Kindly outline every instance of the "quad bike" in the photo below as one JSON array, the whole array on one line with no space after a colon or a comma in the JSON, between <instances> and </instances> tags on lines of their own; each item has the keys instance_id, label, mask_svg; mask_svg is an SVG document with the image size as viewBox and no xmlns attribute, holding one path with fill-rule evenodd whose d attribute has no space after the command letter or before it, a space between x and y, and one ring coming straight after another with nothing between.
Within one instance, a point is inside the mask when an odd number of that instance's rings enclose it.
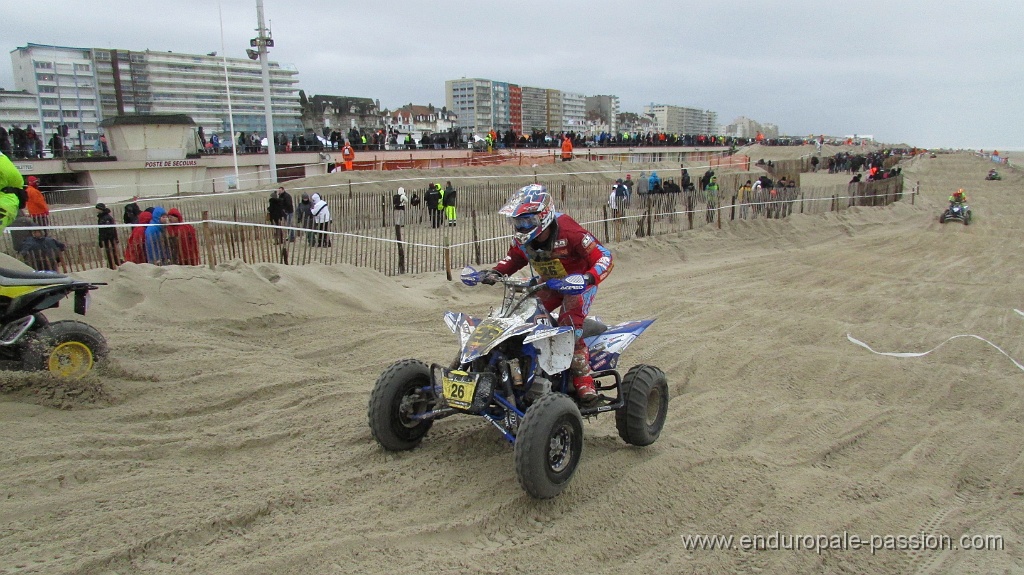
<instances>
[{"instance_id":1,"label":"quad bike","mask_svg":"<svg viewBox=\"0 0 1024 575\"><path fill-rule=\"evenodd\" d=\"M954 202L940 215L939 222L944 223L950 221L957 221L961 222L965 225L969 225L971 220L971 212L969 206L965 203L956 203Z\"/></svg>"},{"instance_id":2,"label":"quad bike","mask_svg":"<svg viewBox=\"0 0 1024 575\"><path fill-rule=\"evenodd\" d=\"M94 328L80 321L64 320L50 323L42 312L47 309L56 308L65 297L74 294L74 312L82 316L86 313L89 292L105 284L79 281L67 276L50 272L23 272L0 267L0 360L6 368L33 371L44 370L65 378L80 378L92 369L96 361L106 356L108 349L106 339Z\"/></svg>"},{"instance_id":3,"label":"quad bike","mask_svg":"<svg viewBox=\"0 0 1024 575\"><path fill-rule=\"evenodd\" d=\"M1001 175L995 170L990 170L986 176L985 180L1001 180Z\"/></svg>"},{"instance_id":4,"label":"quad bike","mask_svg":"<svg viewBox=\"0 0 1024 575\"><path fill-rule=\"evenodd\" d=\"M620 355L654 320L631 321L609 326L588 316L582 334L591 354L590 364L599 398L583 404L574 396L570 367L575 341L574 328L558 326L554 317L546 311L536 293L547 286L527 278L502 277L495 280L505 286L502 306L483 319L449 311L443 316L447 325L460 339L460 350L449 366L408 359L395 362L380 375L371 394L368 412L369 426L374 437L385 450L398 451L416 448L435 421L458 413L479 416L495 427L512 446L518 483L529 495L543 500L560 494L570 481L581 458L583 446L583 418L614 411L618 434L628 445L645 446L657 441L665 422L669 398L666 376L658 367L642 364L633 366L623 375L616 369ZM467 267L460 276L464 284L477 285L483 274Z\"/></svg>"}]
</instances>

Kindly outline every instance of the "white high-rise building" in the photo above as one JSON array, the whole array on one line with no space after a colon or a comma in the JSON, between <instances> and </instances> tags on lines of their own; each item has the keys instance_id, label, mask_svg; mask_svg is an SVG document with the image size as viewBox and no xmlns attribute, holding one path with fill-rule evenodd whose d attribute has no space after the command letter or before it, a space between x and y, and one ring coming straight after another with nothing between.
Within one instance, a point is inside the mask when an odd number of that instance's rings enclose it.
<instances>
[{"instance_id":1,"label":"white high-rise building","mask_svg":"<svg viewBox=\"0 0 1024 575\"><path fill-rule=\"evenodd\" d=\"M197 55L147 50L143 51L97 49L92 49L99 89L101 113L104 118L120 114L186 114L208 133L226 134L229 130L227 84L230 84L232 109L236 131L266 133L261 65L258 61L240 58L227 58L228 83L225 82L224 59L213 54ZM298 96L298 70L269 61L271 96L275 133L302 133L301 112Z\"/></svg>"},{"instance_id":2,"label":"white high-rise building","mask_svg":"<svg viewBox=\"0 0 1024 575\"><path fill-rule=\"evenodd\" d=\"M652 104L644 107L644 114L652 116L655 121L657 131L662 132L681 135L686 134L694 135L699 134L718 134L717 112L706 110L660 104Z\"/></svg>"},{"instance_id":3,"label":"white high-rise building","mask_svg":"<svg viewBox=\"0 0 1024 575\"><path fill-rule=\"evenodd\" d=\"M49 46L30 43L11 52L16 88L38 96L44 136L48 137L62 125L68 126L67 146L92 150L98 141L100 120L124 114L186 114L209 135L215 132L225 137L229 130L227 85L230 84L232 112L236 131L266 133L260 62L239 58L227 58L228 83L225 79L224 59L213 55L197 55L147 50L139 51ZM300 105L298 99L298 70L269 61L272 106L276 133L291 134L302 132Z\"/></svg>"},{"instance_id":4,"label":"white high-rise building","mask_svg":"<svg viewBox=\"0 0 1024 575\"><path fill-rule=\"evenodd\" d=\"M24 90L12 91L0 89L0 125L7 129L14 127L39 129L42 124L39 109L39 97Z\"/></svg>"},{"instance_id":5,"label":"white high-rise building","mask_svg":"<svg viewBox=\"0 0 1024 575\"><path fill-rule=\"evenodd\" d=\"M39 115L42 122L40 134L45 141L66 125L65 145L72 149L93 149L98 141L100 121L95 73L89 49L30 44L11 52L15 88L38 96Z\"/></svg>"},{"instance_id":6,"label":"white high-rise building","mask_svg":"<svg viewBox=\"0 0 1024 575\"><path fill-rule=\"evenodd\" d=\"M566 131L581 132L585 130L586 118L586 96L580 93L562 92L562 123L561 130Z\"/></svg>"}]
</instances>

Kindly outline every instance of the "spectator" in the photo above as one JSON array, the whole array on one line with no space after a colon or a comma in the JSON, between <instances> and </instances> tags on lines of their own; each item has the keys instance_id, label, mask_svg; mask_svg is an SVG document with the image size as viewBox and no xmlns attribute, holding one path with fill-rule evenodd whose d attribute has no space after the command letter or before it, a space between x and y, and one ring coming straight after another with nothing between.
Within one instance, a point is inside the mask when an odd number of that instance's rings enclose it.
<instances>
[{"instance_id":1,"label":"spectator","mask_svg":"<svg viewBox=\"0 0 1024 575\"><path fill-rule=\"evenodd\" d=\"M329 225L331 222L331 214L328 206L325 200L324 201L318 193L311 196L311 214L313 218L314 225L314 229L318 231L314 245L317 247L331 247L332 243L328 233Z\"/></svg>"},{"instance_id":2,"label":"spectator","mask_svg":"<svg viewBox=\"0 0 1024 575\"><path fill-rule=\"evenodd\" d=\"M116 269L122 262L120 256L118 235L115 227L116 223L109 208L103 203L99 203L94 206L97 211L97 223L101 226L111 226L98 228L98 235L99 247L103 249L107 262L109 269Z\"/></svg>"},{"instance_id":3,"label":"spectator","mask_svg":"<svg viewBox=\"0 0 1024 575\"><path fill-rule=\"evenodd\" d=\"M706 202L706 220L709 224L714 221L718 204L719 189L716 176L712 175L709 179L707 184L704 189Z\"/></svg>"},{"instance_id":4,"label":"spectator","mask_svg":"<svg viewBox=\"0 0 1024 575\"><path fill-rule=\"evenodd\" d=\"M42 229L33 229L30 236L23 241L19 253L24 261L34 269L38 271L48 271L57 272L59 264L63 263L62 255L65 250L65 245L54 238L44 236Z\"/></svg>"},{"instance_id":5,"label":"spectator","mask_svg":"<svg viewBox=\"0 0 1024 575\"><path fill-rule=\"evenodd\" d=\"M178 208L171 208L167 213L168 221L167 232L172 264L196 266L201 265L196 230L191 224L184 223L183 215Z\"/></svg>"},{"instance_id":6,"label":"spectator","mask_svg":"<svg viewBox=\"0 0 1024 575\"><path fill-rule=\"evenodd\" d=\"M763 204L764 196L762 184L762 179L760 178L754 181L751 189L750 196L754 204L752 211L754 217L760 214L764 211Z\"/></svg>"},{"instance_id":7,"label":"spectator","mask_svg":"<svg viewBox=\"0 0 1024 575\"><path fill-rule=\"evenodd\" d=\"M284 225L288 227L294 227L294 214L295 210L292 196L282 187L278 187L278 196L281 201L285 216L284 219ZM294 230L289 230L288 234L290 243L294 241L295 235Z\"/></svg>"},{"instance_id":8,"label":"spectator","mask_svg":"<svg viewBox=\"0 0 1024 575\"><path fill-rule=\"evenodd\" d=\"M654 170L652 172L648 180L648 193L661 193L661 179Z\"/></svg>"},{"instance_id":9,"label":"spectator","mask_svg":"<svg viewBox=\"0 0 1024 575\"><path fill-rule=\"evenodd\" d=\"M17 230L11 229L10 232L14 252L18 253L24 240L31 237L31 229L27 229ZM10 228L30 228L36 225L28 215L26 210L19 210L18 215L13 221Z\"/></svg>"},{"instance_id":10,"label":"spectator","mask_svg":"<svg viewBox=\"0 0 1024 575\"><path fill-rule=\"evenodd\" d=\"M311 208L312 207L310 198L308 194L303 193L296 209L296 215L298 226L304 229L313 229L313 218ZM306 240L308 245L313 245L314 235L312 232L306 232Z\"/></svg>"},{"instance_id":11,"label":"spectator","mask_svg":"<svg viewBox=\"0 0 1024 575\"><path fill-rule=\"evenodd\" d=\"M618 189L621 184L621 178L613 186L608 198L607 203L612 218L616 220L619 216L619 211L617 203L618 199Z\"/></svg>"},{"instance_id":12,"label":"spectator","mask_svg":"<svg viewBox=\"0 0 1024 575\"><path fill-rule=\"evenodd\" d=\"M447 180L442 199L445 215L449 226L455 226L457 223L456 204L457 206L457 192L452 185L450 181Z\"/></svg>"},{"instance_id":13,"label":"spectator","mask_svg":"<svg viewBox=\"0 0 1024 575\"><path fill-rule=\"evenodd\" d=\"M439 184L430 183L424 197L424 201L430 217L432 228L437 228L441 226L443 214L443 206L441 202L442 196L440 189Z\"/></svg>"},{"instance_id":14,"label":"spectator","mask_svg":"<svg viewBox=\"0 0 1024 575\"><path fill-rule=\"evenodd\" d=\"M125 252L125 260L133 263L142 264L148 262L145 245L145 233L148 226L152 220L152 212L148 211L144 211L139 214L136 227L133 227L128 239Z\"/></svg>"},{"instance_id":15,"label":"spectator","mask_svg":"<svg viewBox=\"0 0 1024 575\"><path fill-rule=\"evenodd\" d=\"M631 179L631 174L626 174L625 178L622 182L626 189L625 197L619 199L619 208L622 210L628 209L630 201L634 191L635 181Z\"/></svg>"},{"instance_id":16,"label":"spectator","mask_svg":"<svg viewBox=\"0 0 1024 575\"><path fill-rule=\"evenodd\" d=\"M49 226L49 210L48 205L42 193L38 188L39 181L36 176L28 176L26 179L27 185L25 189L26 195L26 207L30 216L38 226ZM44 235L48 235L48 232L44 231Z\"/></svg>"},{"instance_id":17,"label":"spectator","mask_svg":"<svg viewBox=\"0 0 1024 575\"><path fill-rule=\"evenodd\" d=\"M737 192L737 201L740 206L740 213L739 215L740 219L747 219L749 208L749 204L751 200L752 187L752 183L749 179L741 186L740 186Z\"/></svg>"},{"instance_id":18,"label":"spectator","mask_svg":"<svg viewBox=\"0 0 1024 575\"><path fill-rule=\"evenodd\" d=\"M54 132L49 142L51 153L54 158L62 158L64 155L64 146L62 138L58 132Z\"/></svg>"},{"instance_id":19,"label":"spectator","mask_svg":"<svg viewBox=\"0 0 1024 575\"><path fill-rule=\"evenodd\" d=\"M126 205L123 212L123 223L128 224L134 224L139 222L139 217L142 211L136 201L138 198L137 196L132 198L132 202Z\"/></svg>"},{"instance_id":20,"label":"spectator","mask_svg":"<svg viewBox=\"0 0 1024 575\"><path fill-rule=\"evenodd\" d=\"M275 228L274 230L275 244L279 244L283 242L283 230L279 227L283 224L285 216L284 206L277 190L274 190L268 202L268 219Z\"/></svg>"},{"instance_id":21,"label":"spectator","mask_svg":"<svg viewBox=\"0 0 1024 575\"><path fill-rule=\"evenodd\" d=\"M568 136L564 136L561 146L561 160L564 162L573 160L573 146L571 138Z\"/></svg>"},{"instance_id":22,"label":"spectator","mask_svg":"<svg viewBox=\"0 0 1024 575\"><path fill-rule=\"evenodd\" d=\"M168 221L167 211L163 207L157 206L153 208L152 222L145 230L145 251L148 262L152 264L162 266L172 264L166 225Z\"/></svg>"},{"instance_id":23,"label":"spectator","mask_svg":"<svg viewBox=\"0 0 1024 575\"><path fill-rule=\"evenodd\" d=\"M621 217L624 213L629 194L629 189L627 188L623 179L619 178L613 187L613 191L615 195L615 200L616 208L618 211L617 216Z\"/></svg>"},{"instance_id":24,"label":"spectator","mask_svg":"<svg viewBox=\"0 0 1024 575\"><path fill-rule=\"evenodd\" d=\"M393 213L394 225L397 227L401 227L405 225L405 220L406 208L409 202L404 187L399 187L397 192L393 196Z\"/></svg>"},{"instance_id":25,"label":"spectator","mask_svg":"<svg viewBox=\"0 0 1024 575\"><path fill-rule=\"evenodd\" d=\"M354 150L348 139L346 139L341 151L346 171L353 171L353 163L355 155Z\"/></svg>"}]
</instances>

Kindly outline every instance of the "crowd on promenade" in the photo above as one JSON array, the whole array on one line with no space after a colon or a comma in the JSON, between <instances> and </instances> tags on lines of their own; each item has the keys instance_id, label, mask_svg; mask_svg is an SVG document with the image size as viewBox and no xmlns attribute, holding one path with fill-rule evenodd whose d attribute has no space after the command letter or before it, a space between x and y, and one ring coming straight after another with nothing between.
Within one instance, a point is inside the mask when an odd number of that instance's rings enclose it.
<instances>
[{"instance_id":1,"label":"crowd on promenade","mask_svg":"<svg viewBox=\"0 0 1024 575\"><path fill-rule=\"evenodd\" d=\"M45 150L42 136L31 125L24 129L19 126L12 126L9 130L0 125L0 152L12 159L41 159L45 157ZM68 151L65 141L60 132L54 131L45 147L49 149L50 157L57 158L64 157Z\"/></svg>"},{"instance_id":2,"label":"crowd on promenade","mask_svg":"<svg viewBox=\"0 0 1024 575\"><path fill-rule=\"evenodd\" d=\"M424 133L418 139L390 128L362 129L352 128L345 133L334 130L325 130L322 136L310 131L292 134L281 133L275 134L275 153L301 152L340 151L347 140L355 151L473 149L479 151L489 151L505 149L559 149L567 138L574 147L653 147L657 146L737 148L757 143L770 146L804 145L814 141L810 138L789 138L739 137L704 134L678 134L650 131L586 134L574 131L551 131L535 129L527 133L518 133L513 130L494 130L481 134L468 134L458 127L435 133ZM237 132L233 139L239 153L259 153L267 151L266 139L256 132ZM199 147L208 153L215 154L230 151L232 145L213 135L207 138L200 128L198 133Z\"/></svg>"}]
</instances>

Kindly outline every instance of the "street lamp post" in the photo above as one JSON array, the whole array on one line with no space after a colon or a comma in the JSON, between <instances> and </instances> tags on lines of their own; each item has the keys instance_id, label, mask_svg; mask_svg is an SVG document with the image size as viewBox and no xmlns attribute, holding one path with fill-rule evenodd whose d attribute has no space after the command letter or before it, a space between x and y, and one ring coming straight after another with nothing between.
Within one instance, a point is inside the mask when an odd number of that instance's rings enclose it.
<instances>
[{"instance_id":1,"label":"street lamp post","mask_svg":"<svg viewBox=\"0 0 1024 575\"><path fill-rule=\"evenodd\" d=\"M254 55L259 58L261 65L266 125L267 129L268 155L270 167L270 175L271 183L277 183L277 172L275 142L273 123L268 56L268 48L275 45L264 23L263 0L257 0L258 37L250 40L250 46L258 48L258 52L254 53L250 50L250 58Z\"/></svg>"}]
</instances>

